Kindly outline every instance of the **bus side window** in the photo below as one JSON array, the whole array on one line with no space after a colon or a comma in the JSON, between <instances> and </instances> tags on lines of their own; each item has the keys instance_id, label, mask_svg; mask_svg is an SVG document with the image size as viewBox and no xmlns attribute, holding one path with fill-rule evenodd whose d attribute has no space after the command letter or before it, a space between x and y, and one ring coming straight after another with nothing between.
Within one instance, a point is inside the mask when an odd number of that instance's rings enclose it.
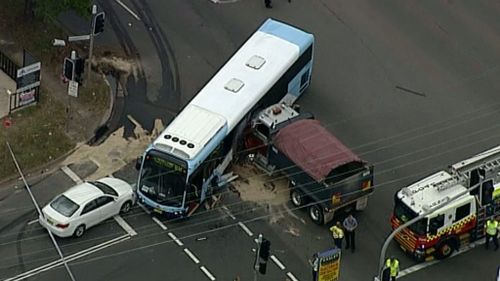
<instances>
[{"instance_id":1,"label":"bus side window","mask_svg":"<svg viewBox=\"0 0 500 281\"><path fill-rule=\"evenodd\" d=\"M429 231L431 235L436 235L439 228L441 228L444 224L444 214L440 214L440 215L430 219L429 224Z\"/></svg>"}]
</instances>

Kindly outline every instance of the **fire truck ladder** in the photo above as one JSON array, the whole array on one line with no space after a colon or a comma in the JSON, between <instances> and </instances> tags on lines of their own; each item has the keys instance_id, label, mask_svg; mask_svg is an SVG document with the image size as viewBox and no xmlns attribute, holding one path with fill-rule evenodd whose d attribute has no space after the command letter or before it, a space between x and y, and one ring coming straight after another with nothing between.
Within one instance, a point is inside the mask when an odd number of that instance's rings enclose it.
<instances>
[{"instance_id":1,"label":"fire truck ladder","mask_svg":"<svg viewBox=\"0 0 500 281\"><path fill-rule=\"evenodd\" d=\"M487 220L491 218L495 218L496 216L500 215L500 203L497 199L497 202L492 202L492 203L485 206L480 207L477 212L477 221L475 230L473 232L473 240L477 240L485 236L484 226Z\"/></svg>"}]
</instances>

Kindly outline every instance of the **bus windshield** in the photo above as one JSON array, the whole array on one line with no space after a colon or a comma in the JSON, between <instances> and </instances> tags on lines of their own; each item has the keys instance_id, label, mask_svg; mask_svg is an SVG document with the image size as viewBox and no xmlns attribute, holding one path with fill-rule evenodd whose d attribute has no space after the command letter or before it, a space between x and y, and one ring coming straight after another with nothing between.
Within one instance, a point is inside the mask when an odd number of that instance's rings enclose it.
<instances>
[{"instance_id":1,"label":"bus windshield","mask_svg":"<svg viewBox=\"0 0 500 281\"><path fill-rule=\"evenodd\" d=\"M151 150L145 157L141 172L139 184L139 189L145 196L159 204L174 207L181 207L186 186L187 171L185 162L173 157L157 151Z\"/></svg>"},{"instance_id":2,"label":"bus windshield","mask_svg":"<svg viewBox=\"0 0 500 281\"><path fill-rule=\"evenodd\" d=\"M412 210L397 197L397 194L395 197L395 202L394 215L397 219L403 223L405 223L410 220L415 218L418 214ZM409 229L413 231L416 235L422 235L426 234L427 230L427 218L423 218L409 226Z\"/></svg>"}]
</instances>

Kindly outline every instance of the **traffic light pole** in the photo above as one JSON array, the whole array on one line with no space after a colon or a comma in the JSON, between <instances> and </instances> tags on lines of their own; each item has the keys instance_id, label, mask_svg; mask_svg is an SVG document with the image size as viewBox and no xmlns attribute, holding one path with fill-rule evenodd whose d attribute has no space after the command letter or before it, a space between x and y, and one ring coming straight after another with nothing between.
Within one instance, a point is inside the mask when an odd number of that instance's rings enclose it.
<instances>
[{"instance_id":1,"label":"traffic light pole","mask_svg":"<svg viewBox=\"0 0 500 281\"><path fill-rule=\"evenodd\" d=\"M92 16L90 34L89 53L88 62L87 81L91 81L90 80L91 74L91 69L93 50L94 38L95 20L97 12L97 7L98 6L94 5L92 7ZM88 82L87 83L88 86Z\"/></svg>"},{"instance_id":2,"label":"traffic light pole","mask_svg":"<svg viewBox=\"0 0 500 281\"><path fill-rule=\"evenodd\" d=\"M257 242L256 256L255 260L254 269L254 281L257 281L258 279L258 271L260 266L259 262L261 243L262 245L263 238L262 234L259 234Z\"/></svg>"}]
</instances>

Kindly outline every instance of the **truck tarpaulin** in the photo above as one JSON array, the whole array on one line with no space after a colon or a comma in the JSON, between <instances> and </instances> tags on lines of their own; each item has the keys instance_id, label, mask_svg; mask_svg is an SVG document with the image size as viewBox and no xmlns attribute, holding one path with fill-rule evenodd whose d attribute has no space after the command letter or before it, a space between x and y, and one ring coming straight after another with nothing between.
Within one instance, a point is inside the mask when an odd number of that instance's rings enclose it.
<instances>
[{"instance_id":1,"label":"truck tarpaulin","mask_svg":"<svg viewBox=\"0 0 500 281\"><path fill-rule=\"evenodd\" d=\"M323 127L318 120L304 119L293 123L280 130L273 138L274 145L302 169L313 178L319 182L323 181L328 174L334 169L340 166L353 161L364 162L341 142Z\"/></svg>"}]
</instances>

